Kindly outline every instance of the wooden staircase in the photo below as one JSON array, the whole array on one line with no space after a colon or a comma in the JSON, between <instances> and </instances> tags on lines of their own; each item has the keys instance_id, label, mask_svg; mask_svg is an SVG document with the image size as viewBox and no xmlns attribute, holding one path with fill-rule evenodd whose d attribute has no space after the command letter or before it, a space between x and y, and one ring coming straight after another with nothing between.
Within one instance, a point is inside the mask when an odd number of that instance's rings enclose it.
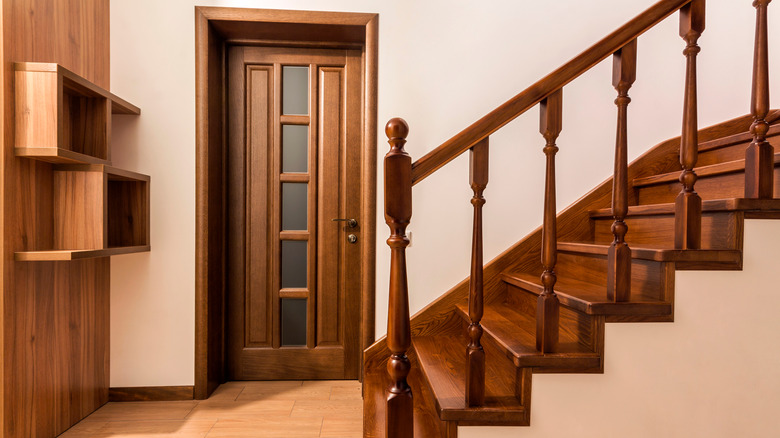
<instances>
[{"instance_id":1,"label":"wooden staircase","mask_svg":"<svg viewBox=\"0 0 780 438\"><path fill-rule=\"evenodd\" d=\"M655 146L628 166L625 162L625 100L631 74L620 74L634 69L629 47L645 28L638 28L613 42L616 66L615 86L619 93L615 177L601 184L561 213L555 214L554 165L555 139L560 131L560 108L554 99L568 80L548 77L528 89L542 96L521 106L526 90L501 108L514 107L514 112L488 115L413 165L403 147L408 129L397 120L388 123L388 136L393 147L386 162L386 206L386 217L391 228L389 243L394 252L390 291L391 296L388 336L364 351L364 437L457 437L457 426L498 425L529 426L532 373L603 373L604 364L604 335L606 322L671 322L674 318L675 270L741 270L744 219L780 219L780 200L771 195L780 192L780 161L768 145L780 151L780 110L771 110L760 100L768 78L761 79L765 61L757 55L753 113L700 130L695 126L695 93L685 103L694 116L684 126L683 135ZM411 218L411 187L459 154L470 149L472 159L471 178L475 210L472 276L421 311L409 322L404 257L404 231ZM538 102L542 104L541 131L545 138L548 161L544 225L483 267L481 256L481 197L487 181L487 139L490 134ZM647 27L680 8L683 26L696 27L696 13L703 13L703 1L660 1L643 15ZM680 206L681 182L687 172L695 171L695 191L701 199L699 207ZM766 34L766 2L758 0L757 47ZM623 262L613 249L620 240L620 223L626 223L625 242L631 250ZM761 189L752 196L746 186L758 178ZM760 144L762 161L750 154ZM578 58L605 44L604 40ZM398 389L388 398L388 386ZM689 237L680 244L680 232Z\"/></svg>"}]
</instances>

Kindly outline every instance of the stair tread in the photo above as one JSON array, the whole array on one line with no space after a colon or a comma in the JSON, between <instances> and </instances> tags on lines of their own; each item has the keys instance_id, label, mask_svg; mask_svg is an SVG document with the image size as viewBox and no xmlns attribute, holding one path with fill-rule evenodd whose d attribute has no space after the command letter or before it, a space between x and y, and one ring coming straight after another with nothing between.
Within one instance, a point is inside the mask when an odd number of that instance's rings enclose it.
<instances>
[{"instance_id":1,"label":"stair tread","mask_svg":"<svg viewBox=\"0 0 780 438\"><path fill-rule=\"evenodd\" d=\"M560 304L591 315L666 315L671 314L672 304L654 297L645 296L632 292L629 302L614 302L607 299L606 294L606 277L603 286L568 277L559 274L554 289L559 298ZM543 289L539 276L530 273L518 272L509 273L505 272L502 276L503 281L538 295L542 293Z\"/></svg>"},{"instance_id":2,"label":"stair tread","mask_svg":"<svg viewBox=\"0 0 780 438\"><path fill-rule=\"evenodd\" d=\"M703 166L697 167L694 169L698 177L705 177L737 172L744 171L745 167L745 160L741 159ZM680 171L672 172L634 179L632 185L634 188L677 181L679 180L680 175ZM774 155L775 166L780 165L780 152Z\"/></svg>"},{"instance_id":3,"label":"stair tread","mask_svg":"<svg viewBox=\"0 0 780 438\"><path fill-rule=\"evenodd\" d=\"M444 421L462 421L476 424L482 422L495 424L516 425L527 424L527 411L515 395L514 377L516 372L509 362L499 357L492 356L486 352L486 375L491 377L486 379L485 405L480 407L466 407L465 400L466 356L465 351L467 343L464 337L447 335L414 337L413 343L420 365L435 399L440 419Z\"/></svg>"},{"instance_id":4,"label":"stair tread","mask_svg":"<svg viewBox=\"0 0 780 438\"><path fill-rule=\"evenodd\" d=\"M702 200L702 212L729 211L780 211L780 199L758 199L736 198L728 198L724 199ZM674 214L675 208L675 203L666 203L662 204L651 204L645 205L629 206L628 211L628 216L659 215ZM605 208L589 211L590 218L613 217L611 208Z\"/></svg>"},{"instance_id":5,"label":"stair tread","mask_svg":"<svg viewBox=\"0 0 780 438\"><path fill-rule=\"evenodd\" d=\"M667 247L647 245L630 245L632 258L662 262L703 262L740 263L742 258L741 251L737 250L703 249L697 250L682 250L671 247ZM559 251L568 252L577 252L581 253L607 256L610 244L589 242L558 242L557 247Z\"/></svg>"},{"instance_id":6,"label":"stair tread","mask_svg":"<svg viewBox=\"0 0 780 438\"><path fill-rule=\"evenodd\" d=\"M484 306L484 313L481 322L486 335L492 338L504 352L519 367L578 368L589 369L598 368L600 363L599 355L581 344L569 334L563 331L560 332L559 350L555 353L542 353L537 350L535 337L536 321L533 316L522 313L503 303L490 303ZM457 306L462 316L468 321L468 303L459 303Z\"/></svg>"}]
</instances>

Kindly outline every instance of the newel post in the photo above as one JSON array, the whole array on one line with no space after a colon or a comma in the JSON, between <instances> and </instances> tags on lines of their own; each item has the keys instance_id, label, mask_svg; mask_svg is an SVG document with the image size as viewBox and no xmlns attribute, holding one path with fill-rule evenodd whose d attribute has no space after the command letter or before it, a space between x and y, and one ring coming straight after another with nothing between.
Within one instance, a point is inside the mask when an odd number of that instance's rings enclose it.
<instances>
[{"instance_id":1,"label":"newel post","mask_svg":"<svg viewBox=\"0 0 780 438\"><path fill-rule=\"evenodd\" d=\"M771 0L755 0L753 4L757 10L756 33L755 39L751 109L754 121L751 127L753 141L746 150L745 171L745 197L757 199L773 199L774 147L765 140L770 125L765 120L770 107L769 98L769 89L768 24L767 9Z\"/></svg>"},{"instance_id":2,"label":"newel post","mask_svg":"<svg viewBox=\"0 0 780 438\"><path fill-rule=\"evenodd\" d=\"M700 197L694 188L697 176L694 170L698 156L697 84L696 56L701 50L697 43L705 28L705 0L694 0L680 10L680 36L686 41L686 47L683 53L686 57L686 73L684 97L683 122L680 151L680 162L683 169L680 178L682 189L675 201L675 248L680 249L699 249L701 245L701 215L702 203Z\"/></svg>"},{"instance_id":3,"label":"newel post","mask_svg":"<svg viewBox=\"0 0 780 438\"><path fill-rule=\"evenodd\" d=\"M413 395L407 379L411 366L406 354L411 345L411 336L405 251L410 242L405 233L412 214L412 181L411 177L412 163L411 158L404 149L409 130L407 123L402 118L393 118L387 124L385 130L391 148L384 160L385 192L385 219L390 229L390 236L387 241L391 251L391 256L387 337L387 344L391 354L386 367L392 381L387 391L386 420L386 438L404 438L413 436Z\"/></svg>"}]
</instances>

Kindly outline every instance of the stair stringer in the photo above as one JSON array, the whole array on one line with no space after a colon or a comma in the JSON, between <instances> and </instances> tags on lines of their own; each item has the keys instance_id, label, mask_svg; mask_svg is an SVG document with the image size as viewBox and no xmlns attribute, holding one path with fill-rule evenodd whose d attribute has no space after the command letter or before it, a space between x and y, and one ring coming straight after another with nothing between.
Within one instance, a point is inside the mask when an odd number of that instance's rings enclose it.
<instances>
[{"instance_id":1,"label":"stair stringer","mask_svg":"<svg viewBox=\"0 0 780 438\"><path fill-rule=\"evenodd\" d=\"M774 436L780 425L776 410L780 403L780 352L775 346L780 345L780 319L776 316L780 305L780 293L776 281L776 273L780 268L780 221L747 219L745 223L743 271L680 271L676 272L675 323L606 324L605 374L534 374L531 427L458 427L458 437L527 438L576 436L581 438L622 437L640 438L705 436L710 437L757 437Z\"/></svg>"}]
</instances>

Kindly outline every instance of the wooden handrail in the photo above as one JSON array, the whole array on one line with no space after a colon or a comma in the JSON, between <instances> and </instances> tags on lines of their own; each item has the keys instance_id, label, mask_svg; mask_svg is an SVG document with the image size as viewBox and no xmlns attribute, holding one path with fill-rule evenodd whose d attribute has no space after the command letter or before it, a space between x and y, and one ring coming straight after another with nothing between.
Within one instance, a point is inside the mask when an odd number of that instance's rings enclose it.
<instances>
[{"instance_id":1,"label":"wooden handrail","mask_svg":"<svg viewBox=\"0 0 780 438\"><path fill-rule=\"evenodd\" d=\"M416 161L412 166L412 185L416 184L466 151L483 139L487 137L581 75L600 62L608 57L693 0L661 0L645 11L567 63L526 89Z\"/></svg>"}]
</instances>

